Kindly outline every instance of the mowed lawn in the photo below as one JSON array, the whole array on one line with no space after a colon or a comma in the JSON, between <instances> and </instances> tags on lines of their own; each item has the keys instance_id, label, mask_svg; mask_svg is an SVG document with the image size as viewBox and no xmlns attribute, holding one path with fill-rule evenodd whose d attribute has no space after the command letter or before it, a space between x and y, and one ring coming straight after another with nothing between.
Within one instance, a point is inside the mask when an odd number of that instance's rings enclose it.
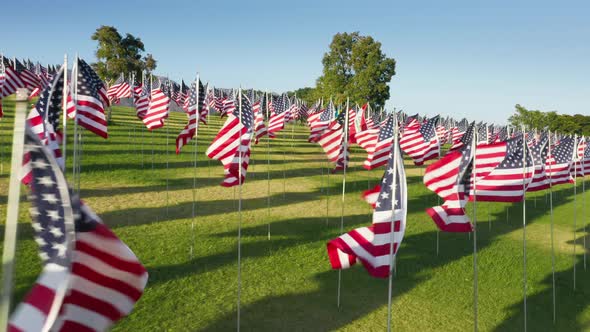
<instances>
[{"instance_id":1,"label":"mowed lawn","mask_svg":"<svg viewBox=\"0 0 590 332\"><path fill-rule=\"evenodd\" d=\"M149 282L133 313L114 327L114 331L230 331L236 328L237 285L238 203L239 189L220 187L223 171L219 161L209 161L204 152L223 123L217 116L212 116L208 125L200 127L198 135L198 163L194 169L194 140L176 156L174 145L176 136L186 124L186 114L171 113L168 126L151 133L139 122L131 108L114 107L107 141L85 130L83 137L81 196L137 255L149 271ZM270 161L266 137L253 149L246 182L242 189L242 261L241 328L245 331L383 331L387 326L387 279L371 278L361 265L342 272L341 308L336 307L338 272L331 270L326 251L326 242L340 235L340 216L344 205L344 231L371 224L372 209L359 198L362 191L378 183L384 169L368 171L361 168L365 155L357 146L352 149L352 165L346 175L346 195L342 204L342 174L328 175L326 158L318 145L307 143L308 130L304 125L290 125L270 143ZM437 255L437 229L423 210L437 204L437 198L422 185L423 170L406 162L408 189L408 227L397 260L397 272L393 281L393 331L473 331L473 234L440 233L439 251ZM529 195L526 202L527 292L528 327L530 331L590 331L590 273L584 266L584 241L589 241L587 230L590 194L582 195L582 181L578 179L577 197L571 184L554 187L553 196L556 278L556 324L552 320L552 286L549 199L545 192ZM480 330L521 331L524 323L523 295L522 204L477 203L477 232L479 293L478 310ZM21 203L15 290L15 300L22 298L38 275L40 267L28 213L28 202ZM0 122L2 168L0 178L0 211L3 235L8 187L14 101L4 100L5 116ZM73 125L68 122L68 179L71 175ZM192 218L193 200L193 176L196 172L197 181L194 227ZM268 174L270 178L270 211L268 207ZM574 291L574 262L576 266L576 287ZM574 227L575 205L578 218Z\"/></svg>"}]
</instances>

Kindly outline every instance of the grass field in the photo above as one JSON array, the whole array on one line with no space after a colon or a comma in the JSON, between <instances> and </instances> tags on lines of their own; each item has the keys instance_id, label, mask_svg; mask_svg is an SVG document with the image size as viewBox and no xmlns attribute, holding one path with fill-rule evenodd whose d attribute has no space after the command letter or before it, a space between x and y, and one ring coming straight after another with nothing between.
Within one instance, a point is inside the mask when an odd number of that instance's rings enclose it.
<instances>
[{"instance_id":1,"label":"grass field","mask_svg":"<svg viewBox=\"0 0 590 332\"><path fill-rule=\"evenodd\" d=\"M223 167L216 161L208 161L204 152L223 122L216 117L199 131L198 147L196 220L192 229L194 140L177 156L174 152L174 139L186 122L185 114L171 114L168 127L149 133L139 122L131 109L115 107L107 141L84 132L81 183L81 196L137 255L149 271L150 277L145 293L130 316L115 326L114 331L230 331L236 328L237 278L238 189L220 187ZM371 278L360 265L342 272L342 308L336 308L337 272L330 269L325 247L327 241L340 235L342 174L326 176L327 159L317 144L307 143L308 128L289 125L283 134L271 142L270 163L267 167L267 139L253 148L247 179L242 189L242 287L241 326L244 331L383 331L387 325L387 280ZM406 163L408 187L408 227L397 261L397 273L393 281L393 331L473 331L473 243L471 234L440 233L439 252L437 256L437 230L423 209L437 203L437 198L422 185L423 170ZM552 286L549 207L546 192L529 195L526 202L527 284L528 327L530 331L590 331L590 272L584 268L584 240L590 241L584 227L590 219L586 207L590 194L582 195L582 184L578 179L577 212L577 232L574 238L574 205L573 184L554 187L553 198L555 230L557 322L552 323ZM478 293L479 330L521 331L524 323L523 299L522 204L477 203ZM344 231L371 223L371 208L360 199L361 192L379 181L384 169L367 172L360 167L365 155L357 147L352 153L352 166L347 173L344 212ZM28 203L23 202L21 207L15 288L17 300L23 297L41 270L29 223ZM0 180L0 214L4 224L14 108L13 100L4 100L6 116L0 122L2 165ZM270 212L267 208L267 173L271 177ZM576 290L573 289L574 262L576 266ZM67 161L71 163L71 136ZM71 164L67 170L71 179Z\"/></svg>"}]
</instances>

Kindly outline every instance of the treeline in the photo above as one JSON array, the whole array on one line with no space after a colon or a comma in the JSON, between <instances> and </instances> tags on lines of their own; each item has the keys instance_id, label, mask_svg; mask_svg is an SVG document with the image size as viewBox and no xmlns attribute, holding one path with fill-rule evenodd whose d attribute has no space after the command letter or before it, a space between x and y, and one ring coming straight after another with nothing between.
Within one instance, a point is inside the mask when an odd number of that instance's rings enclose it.
<instances>
[{"instance_id":1,"label":"treeline","mask_svg":"<svg viewBox=\"0 0 590 332\"><path fill-rule=\"evenodd\" d=\"M523 125L527 128L531 128L542 129L547 128L554 132L569 134L574 134L590 136L590 116L579 114L571 115L563 114L559 114L555 111L545 112L538 110L529 110L518 104L515 107L515 114L509 117L509 123L514 126L519 126Z\"/></svg>"}]
</instances>

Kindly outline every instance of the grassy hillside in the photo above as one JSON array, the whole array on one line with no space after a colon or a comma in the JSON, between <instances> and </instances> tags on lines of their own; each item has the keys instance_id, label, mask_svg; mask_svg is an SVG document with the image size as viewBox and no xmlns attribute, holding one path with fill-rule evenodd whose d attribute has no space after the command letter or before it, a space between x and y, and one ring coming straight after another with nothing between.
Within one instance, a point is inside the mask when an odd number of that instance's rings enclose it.
<instances>
[{"instance_id":1,"label":"grassy hillside","mask_svg":"<svg viewBox=\"0 0 590 332\"><path fill-rule=\"evenodd\" d=\"M192 228L194 140L177 156L174 152L174 139L186 122L185 114L171 114L168 127L150 133L138 122L132 109L115 107L107 141L84 131L81 182L81 196L136 254L149 270L150 277L145 293L130 316L115 326L114 331L232 331L236 324L238 189L220 187L222 168L218 161L208 161L204 152L223 122L215 117L198 132L198 147L196 220ZM311 331L380 331L385 329L387 314L387 281L370 277L361 266L356 266L342 273L342 307L336 308L337 272L330 269L325 247L327 241L339 235L342 183L342 174L327 176L327 159L317 144L307 143L308 128L291 125L270 144L270 160L267 166L267 138L252 150L252 160L242 192L242 327L244 331L275 331L288 330ZM437 229L423 210L437 203L437 198L422 185L423 170L406 163L409 210L407 232L399 253L393 287L393 329L397 331L473 331L473 235L440 233L439 252L437 256ZM574 207L573 184L556 187L553 195L555 227L557 322L552 324L552 303L549 207L546 192L527 196L528 328L532 331L543 330L578 331L590 329L590 272L584 269L583 255L584 244L583 224L589 221L587 206L590 194L582 195L582 184L578 180L577 211L577 232L574 238ZM523 326L522 204L477 203L479 291L479 326L481 330L521 331ZM348 230L371 223L371 208L360 199L361 192L379 182L383 169L366 172L360 167L365 156L357 147L352 153L352 166L347 173L344 209L344 229ZM27 211L28 203L22 202L17 253L16 297L22 298L41 269ZM4 224L14 103L5 99L5 116L0 123L0 145L3 169L0 178L0 215ZM270 209L267 209L267 176L270 171ZM573 291L574 263L577 263L577 285ZM72 161L70 135L68 161Z\"/></svg>"}]
</instances>

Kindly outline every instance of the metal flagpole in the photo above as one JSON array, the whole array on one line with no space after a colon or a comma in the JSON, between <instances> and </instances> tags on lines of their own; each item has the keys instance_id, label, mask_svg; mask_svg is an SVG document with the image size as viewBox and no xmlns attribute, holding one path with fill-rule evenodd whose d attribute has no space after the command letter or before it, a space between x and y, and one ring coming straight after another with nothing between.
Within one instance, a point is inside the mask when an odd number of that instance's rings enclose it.
<instances>
[{"instance_id":1,"label":"metal flagpole","mask_svg":"<svg viewBox=\"0 0 590 332\"><path fill-rule=\"evenodd\" d=\"M3 53L0 52L0 71L4 76L5 74L4 59ZM4 156L3 149L0 144L0 174L3 174L3 162ZM4 88L4 84L0 84L0 109L3 109L2 105L3 101ZM1 117L0 119L0 125L1 123Z\"/></svg>"},{"instance_id":2,"label":"metal flagpole","mask_svg":"<svg viewBox=\"0 0 590 332\"><path fill-rule=\"evenodd\" d=\"M64 54L64 80L62 100L62 132L63 137L62 140L62 151L64 166L65 170L66 166L67 151L66 149L67 145L67 96L68 90L67 86L68 82L68 59L67 54Z\"/></svg>"},{"instance_id":3,"label":"metal flagpole","mask_svg":"<svg viewBox=\"0 0 590 332\"><path fill-rule=\"evenodd\" d=\"M152 164L152 170L154 170L154 131L150 129L151 135L152 156L152 160L151 158ZM151 94L151 90L153 86L153 75L150 74L150 96Z\"/></svg>"},{"instance_id":4,"label":"metal flagpole","mask_svg":"<svg viewBox=\"0 0 590 332\"><path fill-rule=\"evenodd\" d=\"M169 128L170 124L168 120L167 122L169 123L165 123L166 129L166 218L168 218L169 214L169 176L170 178L169 169ZM168 83L168 90L170 94L171 85L168 77L167 85ZM198 113L198 109L197 111L197 115ZM197 120L198 122L198 117Z\"/></svg>"},{"instance_id":5,"label":"metal flagpole","mask_svg":"<svg viewBox=\"0 0 590 332\"><path fill-rule=\"evenodd\" d=\"M79 143L78 123L77 118L78 120L77 104L76 106L77 101L78 79L78 54L76 54L72 72L73 84L73 101L76 107L74 118L74 129L73 152L72 175L73 186L75 185L77 177L77 173L78 169L77 168L79 149L78 147Z\"/></svg>"},{"instance_id":6,"label":"metal flagpole","mask_svg":"<svg viewBox=\"0 0 590 332\"><path fill-rule=\"evenodd\" d=\"M241 137L239 138L238 155L238 171L239 169L238 176L239 193L238 210L239 217L238 230L238 278L237 301L237 331L240 332L240 314L241 292L241 236L242 214L242 160L241 141ZM242 90L240 85L239 96L239 120L241 125L242 119L241 117L242 113Z\"/></svg>"},{"instance_id":7,"label":"metal flagpole","mask_svg":"<svg viewBox=\"0 0 590 332\"><path fill-rule=\"evenodd\" d=\"M526 184L525 180L526 170L526 135L524 125L521 126L523 145L522 144L523 151L523 155L522 159L523 167L522 177L523 175L522 185L523 195L522 199L523 213L523 295L524 317L524 331L527 332L527 267L526 244Z\"/></svg>"},{"instance_id":8,"label":"metal flagpole","mask_svg":"<svg viewBox=\"0 0 590 332\"><path fill-rule=\"evenodd\" d=\"M398 150L398 143L399 139L398 134L399 127L398 129L397 117L394 112L394 129L393 136L394 134L393 155L392 154L393 161L392 197L391 210L392 213L390 225L390 258L389 260L390 264L388 282L388 308L387 331L391 332L392 310L392 282L393 268L395 263L394 242L395 238L394 225L396 219L395 216L395 206L397 179L397 167L398 165L397 160L399 151Z\"/></svg>"},{"instance_id":9,"label":"metal flagpole","mask_svg":"<svg viewBox=\"0 0 590 332\"><path fill-rule=\"evenodd\" d=\"M550 213L550 232L551 250L552 272L552 294L553 316L553 322L555 325L556 319L556 301L555 278L555 262L554 239L554 231L553 208L553 204L552 181L552 167L551 163L548 163L549 169L549 191ZM549 129L548 134L548 156L552 156L551 145L551 132Z\"/></svg>"},{"instance_id":10,"label":"metal flagpole","mask_svg":"<svg viewBox=\"0 0 590 332\"><path fill-rule=\"evenodd\" d=\"M586 176L585 172L584 157L586 149L590 148L587 144L584 137L581 138L584 140L585 147L584 151L582 153L581 161L582 177L582 181L583 199L584 201L582 205L582 215L587 217L585 205L586 201L585 190L585 176ZM583 254L583 265L585 271L586 269L586 254L587 250L586 243L586 236L583 236L583 245L584 249ZM586 234L586 224L583 220L583 234Z\"/></svg>"},{"instance_id":11,"label":"metal flagpole","mask_svg":"<svg viewBox=\"0 0 590 332\"><path fill-rule=\"evenodd\" d=\"M191 233L191 237L190 258L192 259L194 254L195 238L195 229L196 207L196 195L197 173L198 149L198 133L199 119L198 119L200 91L200 78L199 73L197 73L196 86L196 109L197 115L196 123L194 139L195 140L194 151L194 164L193 177L192 200L192 214ZM189 93L189 99L190 97L190 91Z\"/></svg>"},{"instance_id":12,"label":"metal flagpole","mask_svg":"<svg viewBox=\"0 0 590 332\"><path fill-rule=\"evenodd\" d=\"M142 170L144 167L144 133L143 129L140 123L141 133L141 160ZM143 90L145 89L147 92L147 88L143 87L143 86L146 82L145 81L145 71L142 70L142 91Z\"/></svg>"},{"instance_id":13,"label":"metal flagpole","mask_svg":"<svg viewBox=\"0 0 590 332\"><path fill-rule=\"evenodd\" d=\"M473 216L473 284L474 316L474 331L478 332L478 285L477 262L477 213L476 207L477 201L477 169L476 165L477 139L477 135L478 131L476 126L474 129L472 145L473 149Z\"/></svg>"},{"instance_id":14,"label":"metal flagpole","mask_svg":"<svg viewBox=\"0 0 590 332\"><path fill-rule=\"evenodd\" d=\"M577 192L577 160L578 155L577 150L578 150L577 143L577 133L574 137L574 189L574 198L573 221L573 228L574 226L573 233L573 288L575 291L576 287L576 238L577 234L576 230L577 224L577 198L576 200Z\"/></svg>"},{"instance_id":15,"label":"metal flagpole","mask_svg":"<svg viewBox=\"0 0 590 332\"><path fill-rule=\"evenodd\" d=\"M271 223L270 219L271 205L271 192L270 169L270 134L268 131L268 125L267 127L267 208L268 230L268 240L270 240L270 231ZM265 94L266 98L266 105L264 105L266 108L266 113L267 123L269 123L270 116L268 104L268 90ZM263 107L263 105L260 106Z\"/></svg>"},{"instance_id":16,"label":"metal flagpole","mask_svg":"<svg viewBox=\"0 0 590 332\"><path fill-rule=\"evenodd\" d=\"M347 97L346 109L344 110L345 124L343 130L343 140L342 144L343 158L343 174L342 191L341 210L341 214L340 233L342 234L344 230L344 218L345 200L346 178L346 172L348 164L347 159L348 155L347 151L348 147L348 127L349 123L348 116L349 102L349 98ZM342 269L338 269L338 284L337 303L337 307L340 308L341 289L342 273Z\"/></svg>"},{"instance_id":17,"label":"metal flagpole","mask_svg":"<svg viewBox=\"0 0 590 332\"><path fill-rule=\"evenodd\" d=\"M7 210L2 261L2 288L0 310L0 331L6 331L8 326L8 320L10 308L10 304L13 288L13 282L15 262L16 243L17 239L20 196L20 173L24 150L25 117L26 113L26 102L17 102L15 112L12 146L11 168L8 195Z\"/></svg>"},{"instance_id":18,"label":"metal flagpole","mask_svg":"<svg viewBox=\"0 0 590 332\"><path fill-rule=\"evenodd\" d=\"M285 147L287 142L286 141L286 123L283 116L283 165L283 199L285 199L286 195L286 151ZM287 113L288 110L283 111ZM285 97L280 97L283 98ZM286 103L285 106L286 108Z\"/></svg>"}]
</instances>

